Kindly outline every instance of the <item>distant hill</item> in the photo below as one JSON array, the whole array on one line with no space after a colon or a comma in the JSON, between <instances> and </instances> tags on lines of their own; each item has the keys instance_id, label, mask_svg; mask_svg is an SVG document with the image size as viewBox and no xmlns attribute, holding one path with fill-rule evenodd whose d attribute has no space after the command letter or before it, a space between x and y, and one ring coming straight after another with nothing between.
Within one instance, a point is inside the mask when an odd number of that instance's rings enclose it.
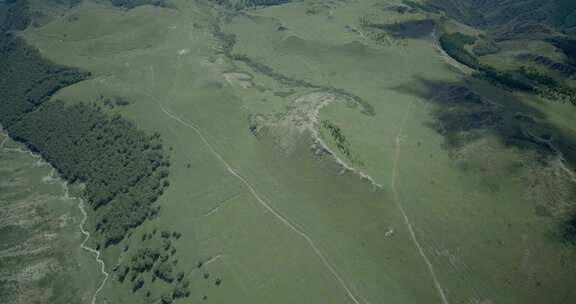
<instances>
[{"instance_id":1,"label":"distant hill","mask_svg":"<svg viewBox=\"0 0 576 304\"><path fill-rule=\"evenodd\" d=\"M292 1L290 0L209 0L223 6L236 9L241 9L250 7L265 6L269 6L282 4L287 3Z\"/></svg>"},{"instance_id":2,"label":"distant hill","mask_svg":"<svg viewBox=\"0 0 576 304\"><path fill-rule=\"evenodd\" d=\"M465 24L487 28L503 28L534 32L549 29L565 33L576 33L576 1L570 0L422 0L423 7L433 10L441 11Z\"/></svg>"},{"instance_id":3,"label":"distant hill","mask_svg":"<svg viewBox=\"0 0 576 304\"><path fill-rule=\"evenodd\" d=\"M165 6L167 6L167 1L165 0L110 0L112 4L112 5L125 8L128 9L134 8L138 6L144 5Z\"/></svg>"}]
</instances>

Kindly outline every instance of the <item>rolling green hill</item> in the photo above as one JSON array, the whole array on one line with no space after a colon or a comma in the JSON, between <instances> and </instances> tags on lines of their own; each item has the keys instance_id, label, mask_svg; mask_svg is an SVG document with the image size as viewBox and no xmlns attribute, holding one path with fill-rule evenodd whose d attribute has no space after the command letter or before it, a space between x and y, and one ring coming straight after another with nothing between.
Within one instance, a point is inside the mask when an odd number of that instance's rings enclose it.
<instances>
[{"instance_id":1,"label":"rolling green hill","mask_svg":"<svg viewBox=\"0 0 576 304\"><path fill-rule=\"evenodd\" d=\"M1 6L0 76L0 121L10 138L0 134L0 302L9 299L16 303L165 304L174 303L252 304L481 303L563 304L576 302L576 123L576 73L571 2L531 0L366 0L358 1L276 0L101 0L65 1L19 0Z\"/></svg>"}]
</instances>

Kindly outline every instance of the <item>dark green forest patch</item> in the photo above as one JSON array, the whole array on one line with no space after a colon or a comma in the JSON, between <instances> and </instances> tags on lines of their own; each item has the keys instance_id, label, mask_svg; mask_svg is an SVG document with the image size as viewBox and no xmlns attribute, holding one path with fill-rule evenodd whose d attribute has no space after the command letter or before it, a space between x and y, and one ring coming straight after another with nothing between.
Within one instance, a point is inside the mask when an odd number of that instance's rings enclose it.
<instances>
[{"instance_id":1,"label":"dark green forest patch","mask_svg":"<svg viewBox=\"0 0 576 304\"><path fill-rule=\"evenodd\" d=\"M0 30L2 34L6 33L13 30L22 30L26 28L31 21L31 16L28 4L28 2L23 0L18 0L14 1L9 1L2 7L4 18L0 19Z\"/></svg>"},{"instance_id":2,"label":"dark green forest patch","mask_svg":"<svg viewBox=\"0 0 576 304\"><path fill-rule=\"evenodd\" d=\"M562 228L562 237L565 242L574 245L576 245L576 213L570 217L564 224Z\"/></svg>"},{"instance_id":3,"label":"dark green forest patch","mask_svg":"<svg viewBox=\"0 0 576 304\"><path fill-rule=\"evenodd\" d=\"M422 38L430 35L434 29L435 25L435 21L430 19L424 19L422 20L411 20L402 22L398 22L390 24L384 24L380 25L381 29L385 30L391 35L396 38Z\"/></svg>"},{"instance_id":4,"label":"dark green forest patch","mask_svg":"<svg viewBox=\"0 0 576 304\"><path fill-rule=\"evenodd\" d=\"M75 69L57 65L41 57L37 50L30 47L21 39L5 33L0 39L0 122L13 138L27 144L29 148L39 153L55 167L61 176L70 182L84 182L86 199L96 211L96 229L101 234L106 245L120 241L130 229L136 227L157 211L152 205L167 185L168 163L164 156L158 135L149 136L138 130L134 124L119 116L110 116L97 108L83 104L67 105L63 102L46 102L50 97L61 88L86 79L90 74Z\"/></svg>"},{"instance_id":5,"label":"dark green forest patch","mask_svg":"<svg viewBox=\"0 0 576 304\"><path fill-rule=\"evenodd\" d=\"M539 65L543 66L553 71L559 72L565 76L571 76L576 74L576 67L572 65L559 62L553 60L547 57L538 54L528 53L517 55L517 59L531 63L535 63Z\"/></svg>"},{"instance_id":6,"label":"dark green forest patch","mask_svg":"<svg viewBox=\"0 0 576 304\"><path fill-rule=\"evenodd\" d=\"M110 117L101 110L82 104L67 105L63 102L56 101L45 103L8 128L13 138L26 144L33 150L39 153L57 169L61 176L70 182L80 182L85 184L85 196L94 209L98 209L96 229L103 234L106 244L116 243L122 239L129 229L139 225L155 211L151 207L168 183L162 180L168 176L168 164L161 151L162 146L157 135L149 136L138 130L134 124L118 115Z\"/></svg>"},{"instance_id":7,"label":"dark green forest patch","mask_svg":"<svg viewBox=\"0 0 576 304\"><path fill-rule=\"evenodd\" d=\"M498 86L504 89L515 91L520 91L533 93L537 92L535 86L525 77L519 73L517 73L514 71L502 71L490 68L481 67L479 72L474 73L473 75L478 78L486 81L496 86Z\"/></svg>"},{"instance_id":8,"label":"dark green forest patch","mask_svg":"<svg viewBox=\"0 0 576 304\"><path fill-rule=\"evenodd\" d=\"M291 0L209 0L219 5L225 6L225 7L237 10L241 10L241 9L254 7L267 6L279 5L291 2Z\"/></svg>"},{"instance_id":9,"label":"dark green forest patch","mask_svg":"<svg viewBox=\"0 0 576 304\"><path fill-rule=\"evenodd\" d=\"M515 74L509 71L502 71L492 68L481 63L478 58L466 49L466 46L471 46L477 41L476 37L464 34L459 32L449 34L445 33L440 36L439 41L440 46L450 57L476 71L474 75L494 84L500 85L510 89L525 91L532 91L533 87L528 83L522 80Z\"/></svg>"},{"instance_id":10,"label":"dark green forest patch","mask_svg":"<svg viewBox=\"0 0 576 304\"><path fill-rule=\"evenodd\" d=\"M35 49L28 47L22 39L21 39L8 34L0 39L0 92L2 92L2 111L0 111L0 120L5 127L9 127L27 113L46 100L54 93L61 88L85 79L89 74L77 70L49 63L43 59Z\"/></svg>"},{"instance_id":11,"label":"dark green forest patch","mask_svg":"<svg viewBox=\"0 0 576 304\"><path fill-rule=\"evenodd\" d=\"M1 23L0 30L0 92L2 92L2 111L0 111L0 121L6 128L20 119L26 113L49 98L54 92L68 85L81 81L88 77L88 73L49 63L41 57L37 50L30 47L21 39L14 36L11 31L24 30L32 20L28 2L23 0L16 0L8 7L5 20Z\"/></svg>"},{"instance_id":12,"label":"dark green forest patch","mask_svg":"<svg viewBox=\"0 0 576 304\"><path fill-rule=\"evenodd\" d=\"M473 73L473 76L486 81L494 85L507 90L524 92L536 94L549 100L556 101L564 103L568 102L576 106L576 89L572 88L564 79L556 79L548 74L527 66L521 66L515 70L501 71L490 67L484 66L481 71Z\"/></svg>"},{"instance_id":13,"label":"dark green forest patch","mask_svg":"<svg viewBox=\"0 0 576 304\"><path fill-rule=\"evenodd\" d=\"M162 7L167 7L169 6L167 1L165 0L110 0L112 5L119 7L121 7L127 9L131 9L139 6L146 5L150 5Z\"/></svg>"},{"instance_id":14,"label":"dark green forest patch","mask_svg":"<svg viewBox=\"0 0 576 304\"><path fill-rule=\"evenodd\" d=\"M572 39L563 37L564 38L552 38L548 39L548 43L549 42L559 49L565 54L571 64L576 64L576 39Z\"/></svg>"},{"instance_id":15,"label":"dark green forest patch","mask_svg":"<svg viewBox=\"0 0 576 304\"><path fill-rule=\"evenodd\" d=\"M448 34L444 34L439 38L439 42L442 49L451 57L461 63L471 68L476 69L480 69L481 65L477 58L472 54L465 48L467 45L471 45L475 43L477 37L466 35L458 32L456 33Z\"/></svg>"},{"instance_id":16,"label":"dark green forest patch","mask_svg":"<svg viewBox=\"0 0 576 304\"><path fill-rule=\"evenodd\" d=\"M461 33L454 33L452 34L444 34L440 37L439 42L442 49L451 57L457 61L475 70L473 76L483 80L501 88L511 91L518 91L537 94L550 100L565 102L569 102L576 105L576 90L571 87L563 80L558 80L548 74L527 66L521 66L514 70L503 70L490 66L481 63L478 58L466 49L466 46L472 45L477 41L476 37L465 35ZM561 69L564 71L570 71L569 66L552 62L544 57L527 57L541 62L549 64L557 69Z\"/></svg>"},{"instance_id":17,"label":"dark green forest patch","mask_svg":"<svg viewBox=\"0 0 576 304\"><path fill-rule=\"evenodd\" d=\"M336 125L328 120L322 120L322 127L327 131L330 136L334 141L337 149L347 158L351 161L357 161L353 154L352 154L350 145L342 131L341 128Z\"/></svg>"}]
</instances>

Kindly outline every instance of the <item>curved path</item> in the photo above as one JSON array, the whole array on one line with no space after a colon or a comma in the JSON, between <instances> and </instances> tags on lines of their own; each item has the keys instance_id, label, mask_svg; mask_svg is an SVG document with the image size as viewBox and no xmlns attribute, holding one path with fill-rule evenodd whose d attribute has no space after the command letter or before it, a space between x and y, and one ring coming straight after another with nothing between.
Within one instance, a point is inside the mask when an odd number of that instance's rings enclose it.
<instances>
[{"instance_id":1,"label":"curved path","mask_svg":"<svg viewBox=\"0 0 576 304\"><path fill-rule=\"evenodd\" d=\"M397 189L398 163L401 152L401 140L403 133L403 128L412 109L413 103L410 103L402 121L395 139L395 150L391 185L391 189L393 193L394 201L402 216L404 222L409 231L410 236L419 253L427 266L435 286L443 304L450 304L436 274L435 269L422 247L418 239L408 216L405 210L401 199Z\"/></svg>"},{"instance_id":2,"label":"curved path","mask_svg":"<svg viewBox=\"0 0 576 304\"><path fill-rule=\"evenodd\" d=\"M91 304L95 304L98 295L103 288L109 276L109 275L105 270L105 262L100 258L101 252L85 245L90 238L90 234L84 227L86 220L87 222L88 215L83 206L84 202L81 198L69 196L69 191L67 181L61 181L65 192L64 199L78 199L79 201L78 207L83 215L83 218L79 226L81 232L85 237L79 246L83 249L95 255L96 262L101 265L101 272L104 276L104 278L92 297ZM3 129L2 125L0 125L0 135L4 135L4 139L0 143L0 150L29 154L34 158L38 158L36 165L38 166L44 164L49 166L49 163L41 161L43 160L41 156L30 151L19 148L5 148L4 146L10 136Z\"/></svg>"},{"instance_id":3,"label":"curved path","mask_svg":"<svg viewBox=\"0 0 576 304\"><path fill-rule=\"evenodd\" d=\"M68 188L65 182L66 192L65 197L69 199L78 199L79 201L78 207L83 214L83 218L79 226L81 230L81 232L85 237L80 246L83 249L89 252L94 254L96 260L101 266L101 272L104 276L104 278L92 297L91 304L95 304L98 295L102 290L109 277L109 273L105 269L105 262L100 258L101 252L85 245L85 243L89 240L90 236L90 232L86 231L84 227L85 223L88 218L88 215L84 208L84 202L81 198L69 197L68 194Z\"/></svg>"},{"instance_id":4,"label":"curved path","mask_svg":"<svg viewBox=\"0 0 576 304\"><path fill-rule=\"evenodd\" d=\"M352 302L356 304L361 304L349 288L343 279L336 271L312 239L300 228L291 222L283 215L269 205L252 185L229 164L215 149L209 142L204 135L200 127L192 122L186 121L170 112L159 99L138 88L134 87L134 88L155 101L158 105L163 113L172 119L185 126L195 131L195 133L199 136L203 143L208 149L228 171L232 175L242 183L249 191L257 201L264 208L279 220L287 227L302 237L309 245L345 291Z\"/></svg>"}]
</instances>

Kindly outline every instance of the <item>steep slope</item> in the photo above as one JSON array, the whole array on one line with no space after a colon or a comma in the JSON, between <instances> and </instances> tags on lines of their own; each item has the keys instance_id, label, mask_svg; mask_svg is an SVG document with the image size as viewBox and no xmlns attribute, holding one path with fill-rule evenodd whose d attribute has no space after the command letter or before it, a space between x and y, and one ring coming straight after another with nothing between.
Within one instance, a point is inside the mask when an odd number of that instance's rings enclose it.
<instances>
[{"instance_id":1,"label":"steep slope","mask_svg":"<svg viewBox=\"0 0 576 304\"><path fill-rule=\"evenodd\" d=\"M472 0L423 0L428 6L444 12L448 15L464 23L475 26L494 29L494 28L505 27L510 30L515 29L521 29L525 32L538 30L545 31L546 27L563 32L569 33L576 30L576 2L568 0L506 0L502 1L498 0L484 0L480 1Z\"/></svg>"}]
</instances>

